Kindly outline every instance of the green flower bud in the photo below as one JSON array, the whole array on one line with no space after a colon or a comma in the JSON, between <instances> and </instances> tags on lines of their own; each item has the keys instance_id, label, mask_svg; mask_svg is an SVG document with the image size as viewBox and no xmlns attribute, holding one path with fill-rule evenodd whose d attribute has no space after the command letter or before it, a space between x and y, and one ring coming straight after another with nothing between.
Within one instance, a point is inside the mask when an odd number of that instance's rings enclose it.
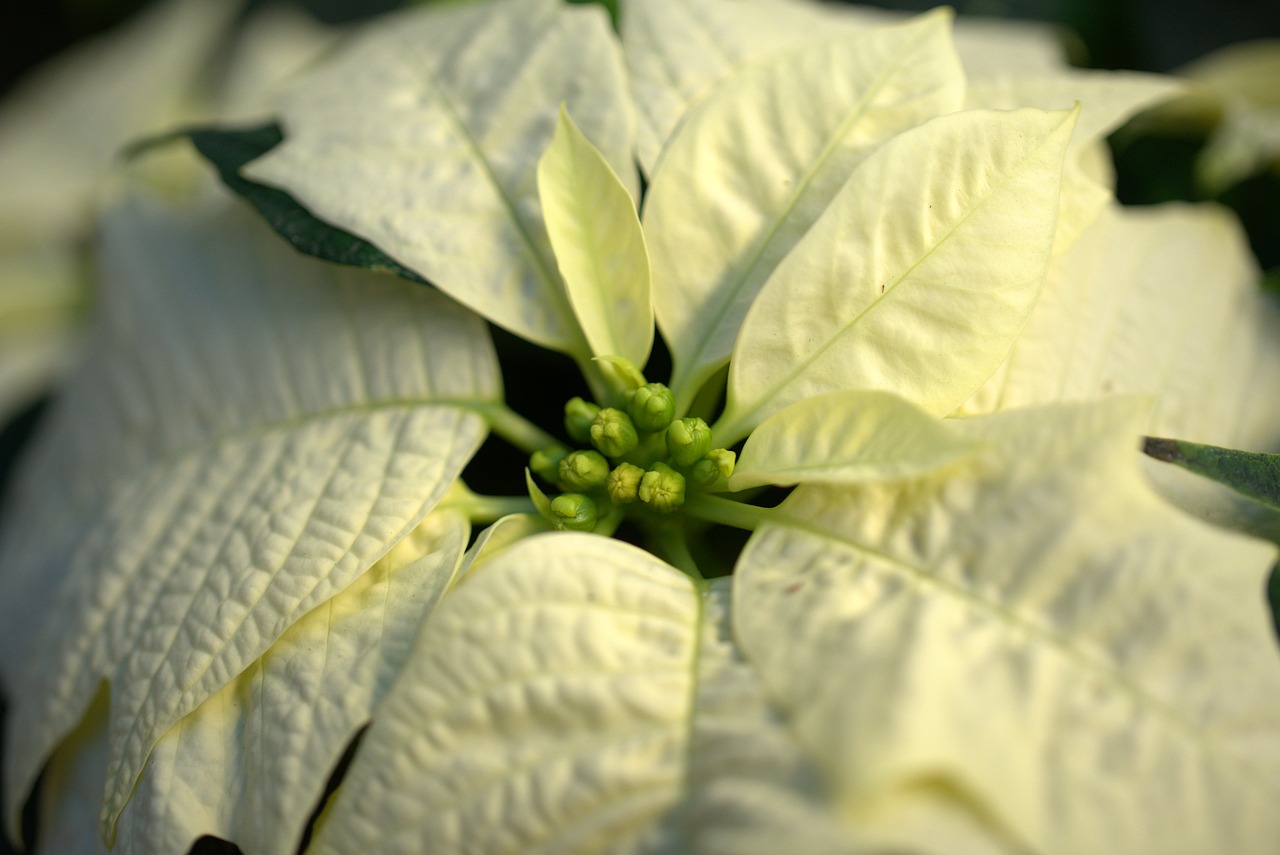
<instances>
[{"instance_id":1,"label":"green flower bud","mask_svg":"<svg viewBox=\"0 0 1280 855\"><path fill-rule=\"evenodd\" d=\"M591 438L590 432L591 426L601 409L598 405L586 401L580 397L574 397L565 404L565 429L569 436L577 443L589 443Z\"/></svg>"},{"instance_id":2,"label":"green flower bud","mask_svg":"<svg viewBox=\"0 0 1280 855\"><path fill-rule=\"evenodd\" d=\"M635 390L628 403L628 411L636 427L640 430L648 432L656 432L667 428L671 423L675 414L675 399L669 388L662 383L649 383Z\"/></svg>"},{"instance_id":3,"label":"green flower bud","mask_svg":"<svg viewBox=\"0 0 1280 855\"><path fill-rule=\"evenodd\" d=\"M659 462L654 464L652 469L645 473L638 488L638 495L641 501L657 512L664 513L674 512L683 504L686 490L686 480L680 473L663 463Z\"/></svg>"},{"instance_id":4,"label":"green flower bud","mask_svg":"<svg viewBox=\"0 0 1280 855\"><path fill-rule=\"evenodd\" d=\"M531 470L545 482L555 485L559 480L559 467L562 460L569 454L569 450L562 446L557 445L536 451L530 458L529 465Z\"/></svg>"},{"instance_id":5,"label":"green flower bud","mask_svg":"<svg viewBox=\"0 0 1280 855\"><path fill-rule=\"evenodd\" d=\"M627 504L635 501L639 498L638 491L642 479L646 473L644 469L636 465L628 463L621 463L610 473L606 482L606 490L613 504Z\"/></svg>"},{"instance_id":6,"label":"green flower bud","mask_svg":"<svg viewBox=\"0 0 1280 855\"><path fill-rule=\"evenodd\" d=\"M705 459L712 461L723 478L727 479L732 476L736 462L736 453L731 450L723 448L720 448L709 451Z\"/></svg>"},{"instance_id":7,"label":"green flower bud","mask_svg":"<svg viewBox=\"0 0 1280 855\"><path fill-rule=\"evenodd\" d=\"M584 531L589 532L593 530L599 517L596 502L588 496L576 493L566 493L555 497L551 502L550 507L552 515L555 519L555 527L560 530Z\"/></svg>"},{"instance_id":8,"label":"green flower bud","mask_svg":"<svg viewBox=\"0 0 1280 855\"><path fill-rule=\"evenodd\" d=\"M612 458L618 458L634 450L639 445L639 437L631 418L623 411L613 408L600 409L590 428L590 437L592 445L606 456Z\"/></svg>"},{"instance_id":9,"label":"green flower bud","mask_svg":"<svg viewBox=\"0 0 1280 855\"><path fill-rule=\"evenodd\" d=\"M707 454L711 448L712 438L711 430L703 419L696 417L677 419L667 428L666 443L670 457L675 464L682 467L691 466Z\"/></svg>"},{"instance_id":10,"label":"green flower bud","mask_svg":"<svg viewBox=\"0 0 1280 855\"><path fill-rule=\"evenodd\" d=\"M610 472L610 466L602 454L593 450L579 450L568 454L559 464L559 481L565 488L576 491L589 491L603 487Z\"/></svg>"},{"instance_id":11,"label":"green flower bud","mask_svg":"<svg viewBox=\"0 0 1280 855\"><path fill-rule=\"evenodd\" d=\"M723 479L727 479L732 475L736 460L736 453L730 450L721 448L709 451L705 457L695 463L689 472L689 480L702 487L712 487Z\"/></svg>"}]
</instances>

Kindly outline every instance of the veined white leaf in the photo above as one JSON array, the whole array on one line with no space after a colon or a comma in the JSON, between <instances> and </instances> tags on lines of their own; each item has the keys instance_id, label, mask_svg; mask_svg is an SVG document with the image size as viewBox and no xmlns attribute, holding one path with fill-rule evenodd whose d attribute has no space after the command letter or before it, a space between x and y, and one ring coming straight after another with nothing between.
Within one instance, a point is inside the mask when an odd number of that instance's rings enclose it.
<instances>
[{"instance_id":1,"label":"veined white leaf","mask_svg":"<svg viewBox=\"0 0 1280 855\"><path fill-rule=\"evenodd\" d=\"M637 181L632 156L633 127L620 51L602 8L570 5L556 0L491 0L467 4L441 4L398 14L365 31L342 56L305 78L283 104L284 143L244 169L252 179L284 188L321 219L362 237L476 312L531 341L584 358L590 355L564 293L538 206L535 170L556 126L555 105L565 101L582 128L635 197ZM513 50L512 45L533 45L531 50Z\"/></svg>"},{"instance_id":2,"label":"veined white leaf","mask_svg":"<svg viewBox=\"0 0 1280 855\"><path fill-rule=\"evenodd\" d=\"M650 291L650 264L634 200L597 148L583 135L563 107L555 133L537 168L538 189L547 229L570 303L594 356L623 356L636 366L645 366L652 346L654 330L653 306Z\"/></svg>"},{"instance_id":3,"label":"veined white leaf","mask_svg":"<svg viewBox=\"0 0 1280 855\"><path fill-rule=\"evenodd\" d=\"M690 105L744 65L786 48L830 33L834 17L821 5L803 0L622 0L620 25L631 90L637 109L637 157L646 174L652 174L661 152Z\"/></svg>"},{"instance_id":4,"label":"veined white leaf","mask_svg":"<svg viewBox=\"0 0 1280 855\"><path fill-rule=\"evenodd\" d=\"M990 443L991 452L966 475L866 487L800 486L780 508L781 519L758 530L738 563L734 622L743 650L809 756L816 758L839 806L852 815L887 790L928 786L1023 852L1225 853L1263 851L1280 835L1280 664L1263 595L1263 580L1276 558L1274 547L1196 523L1154 497L1136 469L1134 443L1146 413L1130 399L1097 405L1028 410L956 424Z\"/></svg>"},{"instance_id":5,"label":"veined white leaf","mask_svg":"<svg viewBox=\"0 0 1280 855\"><path fill-rule=\"evenodd\" d=\"M744 316L769 276L832 202L853 171L884 140L936 116L961 108L965 81L949 37L951 14L942 10L896 26L852 30L850 34L805 45L744 70L722 85L689 115L656 169L645 205L644 221L653 264L655 306L659 323L676 364L671 385L680 403L686 407L703 382L727 361Z\"/></svg>"},{"instance_id":6,"label":"veined white leaf","mask_svg":"<svg viewBox=\"0 0 1280 855\"><path fill-rule=\"evenodd\" d=\"M508 549L465 577L441 604L422 633L400 679L381 708L315 838L314 853L401 852L571 853L625 851L674 803L682 784L682 761L701 620L700 595L688 578L634 547L594 535L559 533L535 536Z\"/></svg>"},{"instance_id":7,"label":"veined white leaf","mask_svg":"<svg viewBox=\"0 0 1280 855\"><path fill-rule=\"evenodd\" d=\"M1035 75L1014 71L970 81L965 98L967 108L1006 109L1033 107L1044 109L1068 109L1079 103L1081 110L1067 153L1054 250L1055 257L1068 249L1097 218L1112 198L1110 190L1113 179L1105 137L1138 112L1177 94L1185 86L1173 77L1118 71L1090 71L1064 68L1048 74Z\"/></svg>"},{"instance_id":8,"label":"veined white leaf","mask_svg":"<svg viewBox=\"0 0 1280 855\"><path fill-rule=\"evenodd\" d=\"M717 442L733 443L772 414L797 401L837 389L881 389L894 392L936 415L945 415L965 400L999 365L1022 328L1040 290L1053 239L1063 158L1075 114L1027 110L1011 112L966 111L932 120L887 141L858 168L825 213L773 273L746 316L730 366L727 406L716 429Z\"/></svg>"},{"instance_id":9,"label":"veined white leaf","mask_svg":"<svg viewBox=\"0 0 1280 855\"><path fill-rule=\"evenodd\" d=\"M740 454L728 487L734 491L767 484L792 485L799 483L861 483L902 479L938 471L975 455L982 446L895 395L878 391L843 390L802 400L773 415L752 432Z\"/></svg>"},{"instance_id":10,"label":"veined white leaf","mask_svg":"<svg viewBox=\"0 0 1280 855\"><path fill-rule=\"evenodd\" d=\"M103 821L110 830L152 748L168 729L254 662L298 619L348 586L416 525L446 491L486 433L480 412L500 396L496 362L481 320L427 288L303 260L241 211L185 216L136 201L107 217L104 228L105 303L88 362L61 400L18 483L23 499L7 522L0 580L0 663L13 703L5 773L8 821L12 821L45 757L78 720L102 679L111 686L111 754Z\"/></svg>"},{"instance_id":11,"label":"veined white leaf","mask_svg":"<svg viewBox=\"0 0 1280 855\"><path fill-rule=\"evenodd\" d=\"M153 750L138 786L121 817L116 847L137 855L185 852L204 834L234 842L243 852L294 852L331 771L397 675L417 630L450 582L466 541L467 521L452 511L435 512L352 585L298 621L257 662L168 731ZM86 844L103 853L97 832L98 806L107 759L107 708L104 702L92 710L73 738L58 749L41 789L41 849L53 853L79 852Z\"/></svg>"}]
</instances>

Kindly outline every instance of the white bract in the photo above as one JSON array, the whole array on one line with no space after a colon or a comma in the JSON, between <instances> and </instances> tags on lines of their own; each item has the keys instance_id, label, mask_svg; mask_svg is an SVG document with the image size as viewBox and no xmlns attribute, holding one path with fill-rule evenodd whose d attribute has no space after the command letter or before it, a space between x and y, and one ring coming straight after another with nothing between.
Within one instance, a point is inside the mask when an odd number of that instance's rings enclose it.
<instances>
[{"instance_id":1,"label":"white bract","mask_svg":"<svg viewBox=\"0 0 1280 855\"><path fill-rule=\"evenodd\" d=\"M102 301L88 359L63 392L22 469L0 539L0 676L9 698L4 811L11 832L42 768L39 847L48 852L180 852L210 834L252 853L318 852L551 853L1195 853L1263 852L1280 834L1280 665L1261 591L1275 547L1183 516L1147 485L1134 455L1144 430L1258 447L1280 439L1276 404L1251 392L1280 380L1275 316L1252 287L1257 272L1229 217L1217 209L1122 210L1112 202L1102 136L1176 86L1157 77L1067 70L1039 31L953 27L946 11L905 20L784 0L629 0L615 36L601 7L548 0L483 0L412 9L374 24L296 84L277 115L286 141L242 170L318 218L333 243L363 238L430 286L299 257L229 198L169 206L136 192L101 218ZM516 382L567 408L566 425L534 425L507 407L485 320L572 358L584 377L510 364ZM529 496L478 496L488 430L531 455L529 471L507 473ZM674 363L669 390L645 375L657 326ZM754 530L739 557L720 543L716 523ZM364 724L370 724L332 795L324 783ZM756 498L763 488L797 486L776 508Z\"/></svg>"}]
</instances>

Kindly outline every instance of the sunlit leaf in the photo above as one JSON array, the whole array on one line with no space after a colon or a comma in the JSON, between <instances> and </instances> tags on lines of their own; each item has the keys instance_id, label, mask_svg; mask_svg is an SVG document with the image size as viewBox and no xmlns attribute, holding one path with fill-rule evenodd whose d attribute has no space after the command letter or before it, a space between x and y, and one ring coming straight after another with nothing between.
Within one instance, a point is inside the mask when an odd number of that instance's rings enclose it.
<instances>
[{"instance_id":1,"label":"sunlit leaf","mask_svg":"<svg viewBox=\"0 0 1280 855\"><path fill-rule=\"evenodd\" d=\"M838 389L881 389L894 392L938 416L963 402L998 366L1022 328L1040 290L1053 239L1063 156L1075 116L1071 113L1030 110L1011 112L968 111L938 118L893 138L865 160L818 222L775 271L746 316L731 362L728 404L718 426L717 441L731 443L777 411L802 399Z\"/></svg>"},{"instance_id":2,"label":"sunlit leaf","mask_svg":"<svg viewBox=\"0 0 1280 855\"><path fill-rule=\"evenodd\" d=\"M538 165L537 176L540 197L548 232L569 299L594 356L622 356L638 367L646 363L653 340L654 324L650 285L650 265L633 198L599 152L563 110L553 140Z\"/></svg>"},{"instance_id":3,"label":"sunlit leaf","mask_svg":"<svg viewBox=\"0 0 1280 855\"><path fill-rule=\"evenodd\" d=\"M937 471L974 455L982 446L954 432L950 427L894 395L876 391L839 391L799 401L764 421L747 439L728 486L732 491L766 484L789 485L800 483L861 483L900 479Z\"/></svg>"},{"instance_id":4,"label":"sunlit leaf","mask_svg":"<svg viewBox=\"0 0 1280 855\"><path fill-rule=\"evenodd\" d=\"M486 432L478 411L499 396L496 362L481 321L427 288L317 264L298 256L241 212L183 215L137 200L108 217L104 226L104 305L88 363L64 394L17 486L25 498L6 522L0 581L0 661L13 708L5 770L7 813L11 823L46 755L76 723L103 679L111 688L111 747L103 827L110 831L152 748L168 729L258 659L295 621L351 584L421 520L452 483Z\"/></svg>"},{"instance_id":5,"label":"sunlit leaf","mask_svg":"<svg viewBox=\"0 0 1280 855\"><path fill-rule=\"evenodd\" d=\"M631 121L621 56L604 10L594 6L571 6L557 0L490 0L481 3L441 4L406 11L369 27L343 54L303 80L283 105L281 122L287 141L245 169L249 178L283 188L319 218L368 241L481 315L535 342L585 358L590 355L564 293L539 210L535 175L537 163L553 135L557 104L564 101L580 126L635 196Z\"/></svg>"},{"instance_id":6,"label":"sunlit leaf","mask_svg":"<svg viewBox=\"0 0 1280 855\"><path fill-rule=\"evenodd\" d=\"M1280 831L1280 665L1262 592L1275 547L1197 524L1152 495L1136 468L1135 441L1145 414L1129 400L1107 404L1022 411L956 425L991 448L969 473L900 484L859 487L802 486L779 508L783 519L760 530L746 547L735 578L735 626L746 657L759 671L767 696L779 707L843 810L853 815L888 792L928 788L1021 852L1264 852Z\"/></svg>"},{"instance_id":7,"label":"sunlit leaf","mask_svg":"<svg viewBox=\"0 0 1280 855\"><path fill-rule=\"evenodd\" d=\"M744 315L774 269L826 210L852 172L883 140L938 115L959 109L963 96L963 75L950 42L950 13L938 12L903 25L862 30L793 50L744 70L722 85L689 115L654 175L643 216L653 261L656 316L676 362L671 385L681 403L686 405L704 381L727 361Z\"/></svg>"}]
</instances>

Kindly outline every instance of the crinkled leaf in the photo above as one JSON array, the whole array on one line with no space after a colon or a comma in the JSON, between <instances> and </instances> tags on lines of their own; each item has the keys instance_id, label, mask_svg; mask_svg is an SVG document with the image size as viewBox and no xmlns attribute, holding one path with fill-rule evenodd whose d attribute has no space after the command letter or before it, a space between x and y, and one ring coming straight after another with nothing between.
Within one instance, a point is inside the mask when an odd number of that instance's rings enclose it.
<instances>
[{"instance_id":1,"label":"crinkled leaf","mask_svg":"<svg viewBox=\"0 0 1280 855\"><path fill-rule=\"evenodd\" d=\"M105 219L103 273L107 298L88 363L64 394L18 484L24 496L5 528L0 597L4 678L13 699L5 774L10 822L47 754L74 725L103 679L111 686L111 754L103 819L108 831L132 790L149 752L168 729L254 662L299 618L346 588L421 520L452 483L486 432L480 412L499 396L496 362L481 321L431 290L304 260L237 211L186 216L135 201Z\"/></svg>"},{"instance_id":2,"label":"crinkled leaf","mask_svg":"<svg viewBox=\"0 0 1280 855\"><path fill-rule=\"evenodd\" d=\"M551 143L538 165L537 180L546 226L569 300L594 356L622 356L640 367L646 363L653 341L654 324L650 285L650 264L633 199L602 155L581 132L563 108Z\"/></svg>"},{"instance_id":3,"label":"crinkled leaf","mask_svg":"<svg viewBox=\"0 0 1280 855\"><path fill-rule=\"evenodd\" d=\"M799 401L769 418L751 433L740 455L728 486L735 491L766 484L789 485L800 483L862 483L906 478L938 471L975 455L982 445L953 431L949 426L893 394L875 391L839 391Z\"/></svg>"},{"instance_id":4,"label":"crinkled leaf","mask_svg":"<svg viewBox=\"0 0 1280 855\"><path fill-rule=\"evenodd\" d=\"M117 848L137 854L187 852L197 838L209 834L234 843L244 852L294 852L333 767L390 686L411 646L419 623L428 615L449 583L466 541L467 521L451 511L433 513L355 583L293 625L262 658L168 731L153 750L138 787L121 817ZM51 852L74 852L97 840L96 824L107 755L107 709L103 703L79 729L91 744L74 739L60 747L42 787L41 813L49 818L40 841Z\"/></svg>"},{"instance_id":5,"label":"crinkled leaf","mask_svg":"<svg viewBox=\"0 0 1280 855\"><path fill-rule=\"evenodd\" d=\"M745 656L757 667L768 697L780 707L842 809L854 815L887 792L929 788L1020 852L1264 852L1280 831L1280 667L1262 594L1265 575L1275 561L1274 547L1198 524L1153 496L1137 469L1134 442L1146 414L1130 400L1107 404L1022 411L956 425L991 447L967 474L864 487L800 486L748 545L735 575L735 625Z\"/></svg>"},{"instance_id":6,"label":"crinkled leaf","mask_svg":"<svg viewBox=\"0 0 1280 855\"><path fill-rule=\"evenodd\" d=\"M732 443L775 412L804 398L840 389L881 389L894 392L938 416L963 402L999 365L1022 328L1040 290L1053 239L1062 162L1075 114L1027 110L1007 113L971 111L941 117L903 133L881 146L858 168L825 213L771 276L747 315L730 364L728 400L716 440Z\"/></svg>"},{"instance_id":7,"label":"crinkled leaf","mask_svg":"<svg viewBox=\"0 0 1280 855\"><path fill-rule=\"evenodd\" d=\"M727 361L744 316L770 274L824 212L853 171L881 141L931 118L960 108L963 97L963 75L949 37L951 14L940 11L898 26L860 30L785 53L743 71L722 85L689 115L656 170L646 202L644 221L653 259L655 308L662 331L673 352L675 368L671 386L685 405L703 382Z\"/></svg>"},{"instance_id":8,"label":"crinkled leaf","mask_svg":"<svg viewBox=\"0 0 1280 855\"><path fill-rule=\"evenodd\" d=\"M505 551L460 582L427 624L403 673L371 727L315 840L315 853L398 852L576 853L614 850L641 837L678 797L700 626L700 595L686 577L633 547L591 534L552 534L533 537Z\"/></svg>"},{"instance_id":9,"label":"crinkled leaf","mask_svg":"<svg viewBox=\"0 0 1280 855\"><path fill-rule=\"evenodd\" d=\"M301 252L324 260L366 269L387 271L410 280L425 282L422 277L401 265L369 242L318 219L286 192L245 178L240 173L241 167L267 153L281 142L283 135L278 125L269 124L258 127L242 129L203 128L184 132L201 155L214 166L224 184L254 206L272 228Z\"/></svg>"},{"instance_id":10,"label":"crinkled leaf","mask_svg":"<svg viewBox=\"0 0 1280 855\"><path fill-rule=\"evenodd\" d=\"M624 0L620 24L631 90L637 109L637 155L644 171L651 175L663 149L689 106L741 67L783 49L829 33L833 17L818 3L788 0Z\"/></svg>"},{"instance_id":11,"label":"crinkled leaf","mask_svg":"<svg viewBox=\"0 0 1280 855\"><path fill-rule=\"evenodd\" d=\"M485 317L537 343L584 357L589 356L560 281L538 206L535 172L556 124L555 104L565 102L585 132L635 196L631 117L620 53L603 9L548 0L493 0L478 3L437 5L406 11L370 27L338 58L307 77L285 102L281 113L286 141L246 168L248 178L283 188L317 217L369 241Z\"/></svg>"}]
</instances>

